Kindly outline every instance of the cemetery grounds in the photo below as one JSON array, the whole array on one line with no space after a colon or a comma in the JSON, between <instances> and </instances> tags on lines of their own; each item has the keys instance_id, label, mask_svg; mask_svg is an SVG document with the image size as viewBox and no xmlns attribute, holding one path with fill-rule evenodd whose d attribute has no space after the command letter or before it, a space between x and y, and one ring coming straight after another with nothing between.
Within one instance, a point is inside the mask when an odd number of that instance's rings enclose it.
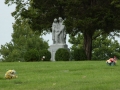
<instances>
[{"instance_id":1,"label":"cemetery grounds","mask_svg":"<svg viewBox=\"0 0 120 90\"><path fill-rule=\"evenodd\" d=\"M105 61L68 61L64 62L60 61L61 62L0 62L0 90L120 90L120 66L119 62L118 60L117 65L113 66L111 66L107 65ZM9 80L5 79L4 76L5 72L10 69L12 69L16 70L18 77L19 78Z\"/></svg>"}]
</instances>

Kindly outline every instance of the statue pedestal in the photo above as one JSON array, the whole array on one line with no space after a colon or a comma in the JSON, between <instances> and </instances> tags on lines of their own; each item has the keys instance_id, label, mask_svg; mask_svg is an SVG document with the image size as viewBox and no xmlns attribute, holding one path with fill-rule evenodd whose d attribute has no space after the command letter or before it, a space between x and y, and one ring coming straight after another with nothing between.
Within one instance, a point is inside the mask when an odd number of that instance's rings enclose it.
<instances>
[{"instance_id":1,"label":"statue pedestal","mask_svg":"<svg viewBox=\"0 0 120 90\"><path fill-rule=\"evenodd\" d=\"M51 61L55 61L55 54L58 49L61 48L67 49L69 51L68 45L64 44L54 44L50 46L48 50L51 52Z\"/></svg>"}]
</instances>

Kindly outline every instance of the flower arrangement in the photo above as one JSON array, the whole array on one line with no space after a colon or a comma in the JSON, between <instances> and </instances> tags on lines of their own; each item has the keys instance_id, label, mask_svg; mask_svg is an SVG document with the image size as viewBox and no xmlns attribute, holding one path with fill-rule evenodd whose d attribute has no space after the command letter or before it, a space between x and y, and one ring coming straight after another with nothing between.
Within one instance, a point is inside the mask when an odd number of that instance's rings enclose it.
<instances>
[{"instance_id":1,"label":"flower arrangement","mask_svg":"<svg viewBox=\"0 0 120 90\"><path fill-rule=\"evenodd\" d=\"M114 55L114 58L111 58L107 60L106 59L106 63L111 66L112 65L116 65L117 61L116 57Z\"/></svg>"},{"instance_id":2,"label":"flower arrangement","mask_svg":"<svg viewBox=\"0 0 120 90\"><path fill-rule=\"evenodd\" d=\"M17 78L16 73L16 71L14 70L8 70L5 74L5 78L8 79L10 79Z\"/></svg>"},{"instance_id":3,"label":"flower arrangement","mask_svg":"<svg viewBox=\"0 0 120 90\"><path fill-rule=\"evenodd\" d=\"M45 58L45 57L44 55L41 59L43 62Z\"/></svg>"}]
</instances>

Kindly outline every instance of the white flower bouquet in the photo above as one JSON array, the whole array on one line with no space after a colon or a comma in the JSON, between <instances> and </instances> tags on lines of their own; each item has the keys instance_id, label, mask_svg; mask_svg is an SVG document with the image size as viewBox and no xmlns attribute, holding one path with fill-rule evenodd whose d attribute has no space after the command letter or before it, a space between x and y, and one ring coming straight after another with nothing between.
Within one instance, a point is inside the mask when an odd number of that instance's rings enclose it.
<instances>
[{"instance_id":1,"label":"white flower bouquet","mask_svg":"<svg viewBox=\"0 0 120 90\"><path fill-rule=\"evenodd\" d=\"M8 79L10 79L17 78L16 71L14 70L8 70L5 74L5 78Z\"/></svg>"}]
</instances>

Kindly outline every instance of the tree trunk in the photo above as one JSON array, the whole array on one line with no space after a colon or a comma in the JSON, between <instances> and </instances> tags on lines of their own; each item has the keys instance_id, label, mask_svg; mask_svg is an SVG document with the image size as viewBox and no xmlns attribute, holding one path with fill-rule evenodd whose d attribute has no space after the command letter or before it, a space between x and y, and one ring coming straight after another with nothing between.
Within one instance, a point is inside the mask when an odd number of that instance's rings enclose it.
<instances>
[{"instance_id":1,"label":"tree trunk","mask_svg":"<svg viewBox=\"0 0 120 90\"><path fill-rule=\"evenodd\" d=\"M92 34L87 33L83 33L84 37L84 47L86 55L88 60L91 60L92 52Z\"/></svg>"}]
</instances>

